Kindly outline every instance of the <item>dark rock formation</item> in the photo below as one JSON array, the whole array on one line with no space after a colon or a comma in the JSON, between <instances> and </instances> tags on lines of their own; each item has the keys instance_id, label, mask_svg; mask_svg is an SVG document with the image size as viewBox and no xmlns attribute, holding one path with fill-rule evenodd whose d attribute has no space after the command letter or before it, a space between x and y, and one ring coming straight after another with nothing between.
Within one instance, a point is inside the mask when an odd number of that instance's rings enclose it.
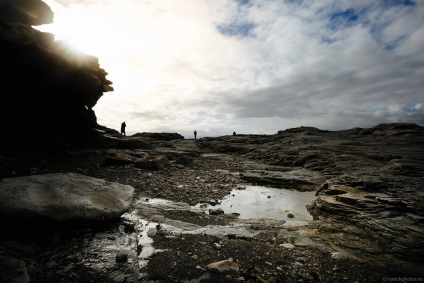
<instances>
[{"instance_id":1,"label":"dark rock formation","mask_svg":"<svg viewBox=\"0 0 424 283\"><path fill-rule=\"evenodd\" d=\"M154 133L145 132L141 133L137 133L131 136L134 137L149 138L151 139L167 141L180 139L184 139L185 138L181 135L177 133Z\"/></svg>"},{"instance_id":2,"label":"dark rock formation","mask_svg":"<svg viewBox=\"0 0 424 283\"><path fill-rule=\"evenodd\" d=\"M267 142L268 138L263 135L237 135L235 136L211 137L206 137L198 140L198 147L203 149L221 153L238 153L243 154L251 152L258 144L262 144Z\"/></svg>"},{"instance_id":3,"label":"dark rock formation","mask_svg":"<svg viewBox=\"0 0 424 283\"><path fill-rule=\"evenodd\" d=\"M27 25L35 25L48 24L53 22L54 16L53 12L48 5L43 2L39 0L16 0L12 1L6 0L2 0L0 3L0 18L4 21L12 22L17 23L21 23Z\"/></svg>"},{"instance_id":4,"label":"dark rock formation","mask_svg":"<svg viewBox=\"0 0 424 283\"><path fill-rule=\"evenodd\" d=\"M78 132L86 128L98 127L95 114L92 109L104 92L113 91L112 82L105 78L109 74L99 66L98 58L70 49L66 42L54 41L54 35L36 30L31 26L52 23L54 15L49 6L38 0L21 0L11 1L1 0L0 5L0 50L2 66L1 84L3 89L2 96L0 123L2 129L8 136L11 145L20 137L24 137L26 142L42 137L52 138L69 131Z\"/></svg>"}]
</instances>

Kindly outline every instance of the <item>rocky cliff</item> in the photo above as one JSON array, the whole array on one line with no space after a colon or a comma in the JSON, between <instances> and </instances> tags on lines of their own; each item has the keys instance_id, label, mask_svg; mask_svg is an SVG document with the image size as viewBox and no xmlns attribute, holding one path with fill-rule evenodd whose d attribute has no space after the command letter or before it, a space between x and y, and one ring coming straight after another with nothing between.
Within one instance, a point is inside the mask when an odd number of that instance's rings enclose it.
<instances>
[{"instance_id":1,"label":"rocky cliff","mask_svg":"<svg viewBox=\"0 0 424 283\"><path fill-rule=\"evenodd\" d=\"M14 140L24 136L27 142L36 137L52 137L62 133L71 131L78 132L83 129L97 126L96 116L92 109L104 92L113 91L112 82L105 77L109 74L99 66L98 58L73 50L64 42L56 41L53 34L41 32L31 26L53 23L54 15L49 6L40 0L18 0L12 1L0 0L0 50L2 66L1 84L3 89L0 121L3 132L7 133L9 138Z\"/></svg>"}]
</instances>

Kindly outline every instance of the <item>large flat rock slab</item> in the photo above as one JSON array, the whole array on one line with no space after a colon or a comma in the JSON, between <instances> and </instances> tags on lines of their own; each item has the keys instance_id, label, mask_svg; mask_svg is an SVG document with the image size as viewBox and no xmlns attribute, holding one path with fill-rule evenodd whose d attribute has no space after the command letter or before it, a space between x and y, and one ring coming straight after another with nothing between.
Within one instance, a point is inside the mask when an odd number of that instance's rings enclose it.
<instances>
[{"instance_id":1,"label":"large flat rock slab","mask_svg":"<svg viewBox=\"0 0 424 283\"><path fill-rule=\"evenodd\" d=\"M267 185L279 186L287 188L292 188L301 191L312 191L317 189L317 187L325 181L325 177L318 172L311 171L306 169L297 169L289 171L279 171L257 170L247 170L240 174L240 178L251 183Z\"/></svg>"},{"instance_id":2,"label":"large flat rock slab","mask_svg":"<svg viewBox=\"0 0 424 283\"><path fill-rule=\"evenodd\" d=\"M68 173L66 174L59 173L55 174L45 174L3 179L0 183L0 215L25 219L42 218L62 221L66 220L81 219L97 221L114 219L118 218L127 211L132 201L134 190L132 186L111 182L105 180L74 173Z\"/></svg>"}]
</instances>

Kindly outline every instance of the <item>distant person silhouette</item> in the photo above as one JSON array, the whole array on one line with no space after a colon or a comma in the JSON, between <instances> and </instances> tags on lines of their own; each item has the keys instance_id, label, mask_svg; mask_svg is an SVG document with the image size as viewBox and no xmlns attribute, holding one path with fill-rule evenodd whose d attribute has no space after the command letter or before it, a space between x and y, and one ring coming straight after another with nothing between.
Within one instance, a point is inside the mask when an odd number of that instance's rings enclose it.
<instances>
[{"instance_id":1,"label":"distant person silhouette","mask_svg":"<svg viewBox=\"0 0 424 283\"><path fill-rule=\"evenodd\" d=\"M235 130L233 133L234 137L236 134Z\"/></svg>"},{"instance_id":2,"label":"distant person silhouette","mask_svg":"<svg viewBox=\"0 0 424 283\"><path fill-rule=\"evenodd\" d=\"M125 135L123 136L127 135L125 133L126 124L124 121L121 125L121 135Z\"/></svg>"},{"instance_id":3,"label":"distant person silhouette","mask_svg":"<svg viewBox=\"0 0 424 283\"><path fill-rule=\"evenodd\" d=\"M196 140L197 135L197 131L195 129L194 133L194 137Z\"/></svg>"}]
</instances>

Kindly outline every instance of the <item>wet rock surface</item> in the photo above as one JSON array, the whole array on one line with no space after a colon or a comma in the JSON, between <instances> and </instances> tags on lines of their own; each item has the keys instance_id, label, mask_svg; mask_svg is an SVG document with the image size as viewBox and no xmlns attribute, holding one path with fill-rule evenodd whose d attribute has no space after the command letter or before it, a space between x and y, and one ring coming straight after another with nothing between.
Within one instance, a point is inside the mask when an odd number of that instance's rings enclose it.
<instances>
[{"instance_id":1,"label":"wet rock surface","mask_svg":"<svg viewBox=\"0 0 424 283\"><path fill-rule=\"evenodd\" d=\"M191 140L165 138L161 135L139 135L134 137L120 137L107 133L117 141L113 147L93 148L76 148L66 145L59 150L3 151L0 156L1 179L52 173L76 173L134 187L134 196L129 208L119 219L93 222L71 221L64 223L45 221L36 222L2 215L3 225L0 244L1 270L11 270L1 274L2 282L14 278L20 282L381 282L390 278L423 278L423 225L424 131L422 127L412 124L387 124L368 129L355 129L333 132L304 127L282 131L275 135L241 135ZM208 208L218 203L234 189L242 190L249 183L276 184L280 187L303 190L305 185L316 194L308 209L314 220L298 221L296 217L285 220L256 218L240 219L237 214L225 213L210 214ZM141 167L136 165L141 160L158 161L165 166ZM256 175L274 178L248 179L242 177ZM131 142L142 136L143 142Z\"/></svg>"}]
</instances>

